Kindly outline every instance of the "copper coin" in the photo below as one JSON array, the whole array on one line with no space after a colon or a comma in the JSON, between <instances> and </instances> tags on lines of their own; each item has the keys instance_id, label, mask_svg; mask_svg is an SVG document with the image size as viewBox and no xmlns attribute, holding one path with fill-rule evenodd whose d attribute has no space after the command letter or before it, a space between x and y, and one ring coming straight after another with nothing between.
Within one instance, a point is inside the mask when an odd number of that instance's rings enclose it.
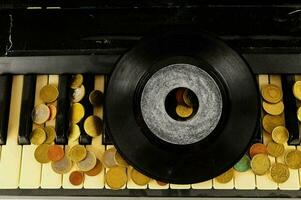
<instances>
[{"instance_id":1,"label":"copper coin","mask_svg":"<svg viewBox=\"0 0 301 200\"><path fill-rule=\"evenodd\" d=\"M90 170L85 172L86 175L91 176L95 176L99 174L102 170L103 168L102 164L97 158L96 164L94 168Z\"/></svg>"},{"instance_id":2,"label":"copper coin","mask_svg":"<svg viewBox=\"0 0 301 200\"><path fill-rule=\"evenodd\" d=\"M64 149L61 147L57 145L51 145L48 150L48 155L47 153L49 160L53 161L57 161L61 160L64 156Z\"/></svg>"},{"instance_id":3,"label":"copper coin","mask_svg":"<svg viewBox=\"0 0 301 200\"><path fill-rule=\"evenodd\" d=\"M266 154L268 153L267 150L266 146L264 144L260 143L256 143L254 144L250 147L249 154L252 159L256 154Z\"/></svg>"},{"instance_id":4,"label":"copper coin","mask_svg":"<svg viewBox=\"0 0 301 200\"><path fill-rule=\"evenodd\" d=\"M76 186L82 184L84 180L84 176L82 172L78 171L73 171L69 176L69 180L71 184Z\"/></svg>"},{"instance_id":5,"label":"copper coin","mask_svg":"<svg viewBox=\"0 0 301 200\"><path fill-rule=\"evenodd\" d=\"M48 107L50 111L50 116L48 120L50 121L55 119L56 118L57 110L56 106L51 104L49 105L48 106Z\"/></svg>"},{"instance_id":6,"label":"copper coin","mask_svg":"<svg viewBox=\"0 0 301 200\"><path fill-rule=\"evenodd\" d=\"M179 88L178 90L177 88L176 95L176 100L178 104L185 104L183 97L185 89L183 88Z\"/></svg>"},{"instance_id":7,"label":"copper coin","mask_svg":"<svg viewBox=\"0 0 301 200\"><path fill-rule=\"evenodd\" d=\"M168 183L163 182L156 180L157 184L161 186L164 186L168 184Z\"/></svg>"}]
</instances>

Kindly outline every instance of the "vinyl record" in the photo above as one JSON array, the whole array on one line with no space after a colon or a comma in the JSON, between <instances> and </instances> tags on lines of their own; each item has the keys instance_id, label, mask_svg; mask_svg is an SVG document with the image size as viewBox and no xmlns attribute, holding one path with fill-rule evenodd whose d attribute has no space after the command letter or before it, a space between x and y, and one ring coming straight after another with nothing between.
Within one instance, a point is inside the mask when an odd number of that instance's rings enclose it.
<instances>
[{"instance_id":1,"label":"vinyl record","mask_svg":"<svg viewBox=\"0 0 301 200\"><path fill-rule=\"evenodd\" d=\"M180 184L196 183L210 179L224 172L235 164L244 154L258 125L259 115L259 96L255 80L249 68L240 56L221 41L206 33L194 32L170 32L144 39L135 47L124 55L119 61L110 79L106 92L106 120L109 133L118 151L132 166L149 177L166 182ZM174 116L173 103L168 100L170 95L179 88L183 88L194 95L196 103L190 118L183 119Z\"/></svg>"}]
</instances>

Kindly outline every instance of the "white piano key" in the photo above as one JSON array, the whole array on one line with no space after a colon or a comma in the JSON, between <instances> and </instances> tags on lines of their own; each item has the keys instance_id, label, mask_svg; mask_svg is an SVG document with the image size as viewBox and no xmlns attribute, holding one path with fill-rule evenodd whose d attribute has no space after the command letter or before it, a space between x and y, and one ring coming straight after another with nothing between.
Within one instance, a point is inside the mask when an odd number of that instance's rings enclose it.
<instances>
[{"instance_id":1,"label":"white piano key","mask_svg":"<svg viewBox=\"0 0 301 200\"><path fill-rule=\"evenodd\" d=\"M255 175L251 169L247 170L249 171L243 172L237 172L235 169L234 177L235 175L234 183L235 189L242 190L251 190L256 188L256 184Z\"/></svg>"},{"instance_id":2,"label":"white piano key","mask_svg":"<svg viewBox=\"0 0 301 200\"><path fill-rule=\"evenodd\" d=\"M135 183L134 182L131 178L130 171L131 173L132 166L129 166L127 170L128 179L127 184L127 188L130 189L147 189L147 184L145 185L138 185Z\"/></svg>"},{"instance_id":3,"label":"white piano key","mask_svg":"<svg viewBox=\"0 0 301 200\"><path fill-rule=\"evenodd\" d=\"M170 188L173 189L190 189L191 187L191 185L189 184L170 184Z\"/></svg>"},{"instance_id":4,"label":"white piano key","mask_svg":"<svg viewBox=\"0 0 301 200\"><path fill-rule=\"evenodd\" d=\"M236 177L233 177L233 179L227 183L219 183L214 177L213 182L213 188L216 189L233 189L234 187L234 178Z\"/></svg>"},{"instance_id":5,"label":"white piano key","mask_svg":"<svg viewBox=\"0 0 301 200\"><path fill-rule=\"evenodd\" d=\"M202 182L193 184L191 184L192 189L211 189L213 184L211 183L213 182L212 179Z\"/></svg>"},{"instance_id":6,"label":"white piano key","mask_svg":"<svg viewBox=\"0 0 301 200\"><path fill-rule=\"evenodd\" d=\"M168 183L165 185L159 185L156 180L153 179L149 182L148 187L150 189L168 189L169 188L169 184Z\"/></svg>"}]
</instances>

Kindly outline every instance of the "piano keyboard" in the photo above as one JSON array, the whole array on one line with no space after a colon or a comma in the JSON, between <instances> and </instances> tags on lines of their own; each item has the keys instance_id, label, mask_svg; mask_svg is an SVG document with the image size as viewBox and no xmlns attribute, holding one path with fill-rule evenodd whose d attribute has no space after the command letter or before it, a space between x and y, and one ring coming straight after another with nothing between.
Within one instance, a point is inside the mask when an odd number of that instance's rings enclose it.
<instances>
[{"instance_id":1,"label":"piano keyboard","mask_svg":"<svg viewBox=\"0 0 301 200\"><path fill-rule=\"evenodd\" d=\"M44 86L48 84L53 84L57 86L59 90L59 97L55 104L58 110L56 120L48 121L45 125L55 127L57 133L56 144L62 145L66 150L79 143L86 146L87 149L95 153L97 158L101 158L104 151L113 146L102 144L102 135L92 138L85 134L81 134L79 140L74 142L68 141L68 134L69 112L70 100L68 99L70 94L68 84L72 75L0 75L0 141L1 145L0 164L0 194L2 189L97 189L110 190L110 188L105 182L105 177L106 169L96 176L85 176L83 184L76 186L72 185L69 181L69 174L76 169L75 165L69 173L63 175L57 174L53 171L49 163L45 164L41 164L36 161L34 157L34 152L37 146L30 143L30 133L36 126L31 119L31 111L34 106L42 103L38 92ZM278 184L272 181L270 174L261 176L255 175L250 168L247 172L239 172L235 171L234 178L229 182L224 184L220 183L214 179L199 183L182 185L173 184L159 185L155 180L151 180L147 185L141 186L134 183L129 176L127 184L121 190L125 189L133 190L138 189L161 190L176 189L185 190L210 190L210 189L223 190L299 190L301 186L301 171L297 169L290 169L290 178L284 183ZM86 93L95 89L101 91L105 91L105 77L102 75L84 75L87 80L91 80L84 83L86 88ZM284 83L285 79L279 75L260 75L257 77L259 88L270 83L286 89L289 82ZM286 122L293 118L298 128L298 133L290 133L290 141L296 142L299 138L299 130L301 130L301 126L298 122L296 112L293 116L281 115L286 118ZM87 111L87 115L93 114L103 118L103 107L88 108L85 98L82 102ZM271 140L270 135L261 130L257 140L262 140L265 145ZM285 149L297 149L301 150L301 144L295 145L285 145ZM270 157L271 162L283 162L283 156L278 158ZM294 81L301 80L301 75L292 76ZM292 96L297 106L301 106ZM286 98L286 91L283 90L284 98Z\"/></svg>"}]
</instances>

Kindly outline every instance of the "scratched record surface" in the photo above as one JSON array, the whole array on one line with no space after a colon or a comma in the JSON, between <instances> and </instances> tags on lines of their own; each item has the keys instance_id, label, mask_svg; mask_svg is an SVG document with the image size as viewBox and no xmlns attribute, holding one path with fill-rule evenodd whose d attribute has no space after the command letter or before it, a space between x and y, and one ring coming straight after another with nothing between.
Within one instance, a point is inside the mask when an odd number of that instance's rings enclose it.
<instances>
[{"instance_id":1,"label":"scratched record surface","mask_svg":"<svg viewBox=\"0 0 301 200\"><path fill-rule=\"evenodd\" d=\"M235 164L244 154L258 125L259 115L259 97L255 80L249 68L237 53L221 41L205 33L195 32L170 32L144 39L135 47L123 56L119 61L109 81L106 97L106 119L109 133L116 147L122 156L135 168L146 175L155 179L171 183L183 184L201 182L212 178L224 172ZM168 100L173 91L179 88L187 88L194 94L197 106L194 110L193 116L185 119L180 119L174 116L169 110L173 103Z\"/></svg>"}]
</instances>

